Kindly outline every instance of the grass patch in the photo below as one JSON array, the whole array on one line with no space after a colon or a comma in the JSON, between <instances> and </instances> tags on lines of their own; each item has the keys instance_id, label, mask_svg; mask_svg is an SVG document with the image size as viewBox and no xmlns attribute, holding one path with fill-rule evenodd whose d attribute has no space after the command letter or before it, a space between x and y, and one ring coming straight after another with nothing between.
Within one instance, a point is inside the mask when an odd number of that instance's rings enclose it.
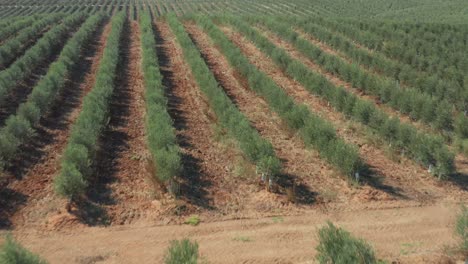
<instances>
[{"instance_id":1,"label":"grass patch","mask_svg":"<svg viewBox=\"0 0 468 264\"><path fill-rule=\"evenodd\" d=\"M193 215L189 217L188 217L185 222L185 224L191 225L193 226L197 226L201 221L199 216L197 215Z\"/></svg>"},{"instance_id":2,"label":"grass patch","mask_svg":"<svg viewBox=\"0 0 468 264\"><path fill-rule=\"evenodd\" d=\"M189 239L185 239L181 241L172 241L170 246L167 251L165 258L165 264L197 264L199 257L198 249L199 247L197 242L191 242Z\"/></svg>"}]
</instances>

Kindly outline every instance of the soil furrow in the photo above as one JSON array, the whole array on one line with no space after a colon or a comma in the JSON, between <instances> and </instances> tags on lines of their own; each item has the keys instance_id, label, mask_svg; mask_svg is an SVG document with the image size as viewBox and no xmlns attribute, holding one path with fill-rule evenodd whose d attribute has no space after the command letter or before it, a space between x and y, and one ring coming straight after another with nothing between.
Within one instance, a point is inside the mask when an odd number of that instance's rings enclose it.
<instances>
[{"instance_id":1,"label":"soil furrow","mask_svg":"<svg viewBox=\"0 0 468 264\"><path fill-rule=\"evenodd\" d=\"M208 103L197 86L189 66L185 62L181 48L171 30L166 22L158 21L156 25L156 30L159 62L163 76L163 81L168 99L168 111L173 119L178 143L181 149L183 170L180 176L182 183L180 189L182 199L187 202L186 211L192 211L197 208L190 208L190 204L200 208L221 210L228 212L231 208L224 206L232 201L238 185L231 183L236 180L232 172L234 162L239 154L231 147L227 146L226 142L222 142L223 132L216 123L216 117L210 108Z\"/></svg>"},{"instance_id":2,"label":"soil furrow","mask_svg":"<svg viewBox=\"0 0 468 264\"><path fill-rule=\"evenodd\" d=\"M50 112L39 123L36 134L29 144L24 145L19 156L15 161L15 165L10 168L10 172L17 180L12 181L0 194L7 205L9 209L5 211L9 215L13 215L12 219L15 226L38 224L43 224L46 220L47 215L63 208L63 204L54 194L52 181L55 175L59 172L61 155L65 147L70 134L72 125L80 112L82 100L87 93L92 89L95 79L95 74L99 65L110 29L110 23L99 27L92 42L84 48L81 57L81 61L66 82L64 90Z\"/></svg>"},{"instance_id":3,"label":"soil furrow","mask_svg":"<svg viewBox=\"0 0 468 264\"><path fill-rule=\"evenodd\" d=\"M328 164L319 158L318 153L312 150L308 150L298 135L290 131L278 115L270 110L267 103L250 89L247 82L229 65L229 63L222 53L214 47L209 38L198 26L186 22L186 27L189 32L204 56L207 63L224 90L237 106L248 118L263 137L269 140L273 145L278 156L283 162L285 175L281 176L287 179L295 180L298 185L296 190L298 203L312 203L315 199L315 194L312 190L319 191L321 200L343 200L351 190L346 182L336 176L337 172L332 169Z\"/></svg>"},{"instance_id":4,"label":"soil furrow","mask_svg":"<svg viewBox=\"0 0 468 264\"><path fill-rule=\"evenodd\" d=\"M340 113L336 112L327 102L309 93L305 88L282 72L276 65L243 36L227 27L222 27L222 29L235 44L246 54L250 61L261 70L268 74L271 78L291 95L298 102L303 103L309 107L312 111L329 120L337 129L337 133L348 142L352 143L359 146L360 155L369 166L369 171L368 175L364 175L370 185L387 193L393 196L420 202L429 202L435 199L444 197L445 194L452 196L456 199L457 195L461 195L460 189L456 188L448 183L438 182L426 171L412 161L400 156L391 158L398 159L398 161L390 160L391 152L386 150L386 147L380 148L376 148L372 138L366 132L366 128L355 122L349 120Z\"/></svg>"},{"instance_id":5,"label":"soil furrow","mask_svg":"<svg viewBox=\"0 0 468 264\"><path fill-rule=\"evenodd\" d=\"M217 211L207 211L202 215L206 221L236 217L271 214L271 210L280 210L281 203L277 203L277 194L268 193L258 182L259 177L256 176L255 167L244 158L238 147L237 143L216 123L216 117L209 108L207 101L193 82L188 66L183 63L182 51L176 43L175 47L169 48L167 54L170 54L172 65L170 70L171 74L178 73L186 73L181 75L172 75L173 79L169 84L168 92L170 112L174 119L179 139L179 143L182 148L185 170L183 175L187 180L185 191L192 191L193 186L199 189L200 184L209 184L205 189L208 193L204 207L213 208ZM192 170L197 168L198 164L194 167L190 162L191 158L201 161L199 168L200 180L193 179L192 173L187 173L187 169ZM168 34L169 30L163 28L168 26L161 22L160 29L163 39L174 41L172 35ZM181 188L183 194L195 205L193 195L184 193L184 188ZM194 134L195 130L204 134Z\"/></svg>"},{"instance_id":6,"label":"soil furrow","mask_svg":"<svg viewBox=\"0 0 468 264\"><path fill-rule=\"evenodd\" d=\"M89 224L98 224L96 217L100 219L100 223L113 224L127 224L139 219L151 204L152 188L150 182L150 175L145 169L147 159L149 155L146 145L144 86L141 65L140 29L137 22L130 19L126 23L122 34L120 59L117 71L116 85L110 107L110 120L108 125L104 130L101 139L101 148L97 156L95 177L90 184L91 188L88 194L89 199L102 209L102 215L92 215L93 212L89 211Z\"/></svg>"}]
</instances>

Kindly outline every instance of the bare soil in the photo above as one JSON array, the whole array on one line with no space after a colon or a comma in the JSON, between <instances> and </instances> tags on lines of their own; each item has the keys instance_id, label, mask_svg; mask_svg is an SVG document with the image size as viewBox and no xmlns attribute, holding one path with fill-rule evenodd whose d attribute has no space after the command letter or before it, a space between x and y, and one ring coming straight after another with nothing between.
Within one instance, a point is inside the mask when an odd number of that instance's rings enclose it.
<instances>
[{"instance_id":1,"label":"bare soil","mask_svg":"<svg viewBox=\"0 0 468 264\"><path fill-rule=\"evenodd\" d=\"M37 128L37 133L30 143L25 145L21 151L19 157L14 161L14 165L8 169L11 180L10 184L0 190L0 223L0 227L39 225L46 224L49 214L56 214L63 206L63 201L54 195L53 186L53 178L59 171L61 155L66 145L72 126L80 111L83 97L89 92L94 84L95 76L110 28L110 24L99 26L95 34L94 41L84 48L80 63L66 82L65 87L57 102L45 118L42 118Z\"/></svg>"},{"instance_id":2,"label":"bare soil","mask_svg":"<svg viewBox=\"0 0 468 264\"><path fill-rule=\"evenodd\" d=\"M52 264L57 263L162 263L165 252L171 240L186 238L198 241L201 255L211 263L314 263L315 249L318 243L317 230L329 220L371 243L375 249L379 258L400 263L452 263L447 254L457 241L453 238L453 229L454 217L457 211L457 206L449 204L436 204L431 206L376 210L336 211L322 212L318 210L311 210L300 216L270 217L247 219L237 219L217 222L203 223L196 227L185 225L167 225L159 226L149 223L143 226L128 225L103 228L90 228L41 234L31 230L24 230L13 233L18 240L29 249L40 254Z\"/></svg>"}]
</instances>

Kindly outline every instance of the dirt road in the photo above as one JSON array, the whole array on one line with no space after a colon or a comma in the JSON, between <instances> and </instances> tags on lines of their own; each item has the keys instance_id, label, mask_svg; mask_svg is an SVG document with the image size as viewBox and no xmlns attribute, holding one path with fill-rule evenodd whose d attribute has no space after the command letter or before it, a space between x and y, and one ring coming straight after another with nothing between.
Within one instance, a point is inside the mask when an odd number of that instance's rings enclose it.
<instances>
[{"instance_id":1,"label":"dirt road","mask_svg":"<svg viewBox=\"0 0 468 264\"><path fill-rule=\"evenodd\" d=\"M438 204L423 207L343 212L338 211L325 213L312 209L302 216L274 217L255 219L234 220L206 223L202 223L198 226L177 225L157 226L147 223L136 225L117 226L105 228L82 228L69 231L46 233L23 230L13 233L23 245L42 256L52 263L162 263L165 250L172 239L190 238L199 242L201 254L211 263L313 263L317 242L316 231L328 220L369 241L375 248L379 257L391 261L398 260L403 263L441 263L440 254L444 253L447 246L454 244L453 225L458 206L454 204Z\"/></svg>"}]
</instances>

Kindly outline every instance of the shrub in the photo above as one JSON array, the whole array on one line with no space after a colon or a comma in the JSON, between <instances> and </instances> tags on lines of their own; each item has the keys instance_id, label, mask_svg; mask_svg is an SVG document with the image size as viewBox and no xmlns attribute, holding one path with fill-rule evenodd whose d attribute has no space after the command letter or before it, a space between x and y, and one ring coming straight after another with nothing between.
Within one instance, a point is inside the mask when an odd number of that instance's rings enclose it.
<instances>
[{"instance_id":1,"label":"shrub","mask_svg":"<svg viewBox=\"0 0 468 264\"><path fill-rule=\"evenodd\" d=\"M87 183L81 172L76 168L74 164L70 163L63 163L61 169L60 175L55 178L54 184L55 190L57 194L70 197L71 200L81 195L86 191Z\"/></svg>"},{"instance_id":2,"label":"shrub","mask_svg":"<svg viewBox=\"0 0 468 264\"><path fill-rule=\"evenodd\" d=\"M185 222L185 224L191 225L193 226L197 226L201 221L199 216L197 215L193 215L189 217L188 217Z\"/></svg>"},{"instance_id":3,"label":"shrub","mask_svg":"<svg viewBox=\"0 0 468 264\"><path fill-rule=\"evenodd\" d=\"M199 247L197 242L192 242L187 239L180 241L172 241L170 246L167 251L165 258L165 264L197 264L199 257L198 249Z\"/></svg>"},{"instance_id":4,"label":"shrub","mask_svg":"<svg viewBox=\"0 0 468 264\"><path fill-rule=\"evenodd\" d=\"M328 263L341 264L355 263L358 264L367 264L378 263L375 257L375 254L371 246L364 241L365 240L355 238L348 232L341 228L337 228L329 221L327 225L319 230L319 244L316 249L318 253L316 257L319 263L328 264Z\"/></svg>"},{"instance_id":5,"label":"shrub","mask_svg":"<svg viewBox=\"0 0 468 264\"><path fill-rule=\"evenodd\" d=\"M30 252L18 243L14 241L12 237L8 235L4 244L0 250L0 264L46 264L47 262L43 260L38 256Z\"/></svg>"},{"instance_id":6,"label":"shrub","mask_svg":"<svg viewBox=\"0 0 468 264\"><path fill-rule=\"evenodd\" d=\"M373 108L371 103L367 101L366 101L361 100L357 101L354 107L353 112L354 117L360 122L366 125L370 122L370 119L373 113L375 108Z\"/></svg>"},{"instance_id":7,"label":"shrub","mask_svg":"<svg viewBox=\"0 0 468 264\"><path fill-rule=\"evenodd\" d=\"M452 114L452 108L451 106L448 102L444 101L439 104L439 105L436 110L436 117L435 122L434 122L437 129L442 130L450 131L454 128L452 128L453 123Z\"/></svg>"}]
</instances>

